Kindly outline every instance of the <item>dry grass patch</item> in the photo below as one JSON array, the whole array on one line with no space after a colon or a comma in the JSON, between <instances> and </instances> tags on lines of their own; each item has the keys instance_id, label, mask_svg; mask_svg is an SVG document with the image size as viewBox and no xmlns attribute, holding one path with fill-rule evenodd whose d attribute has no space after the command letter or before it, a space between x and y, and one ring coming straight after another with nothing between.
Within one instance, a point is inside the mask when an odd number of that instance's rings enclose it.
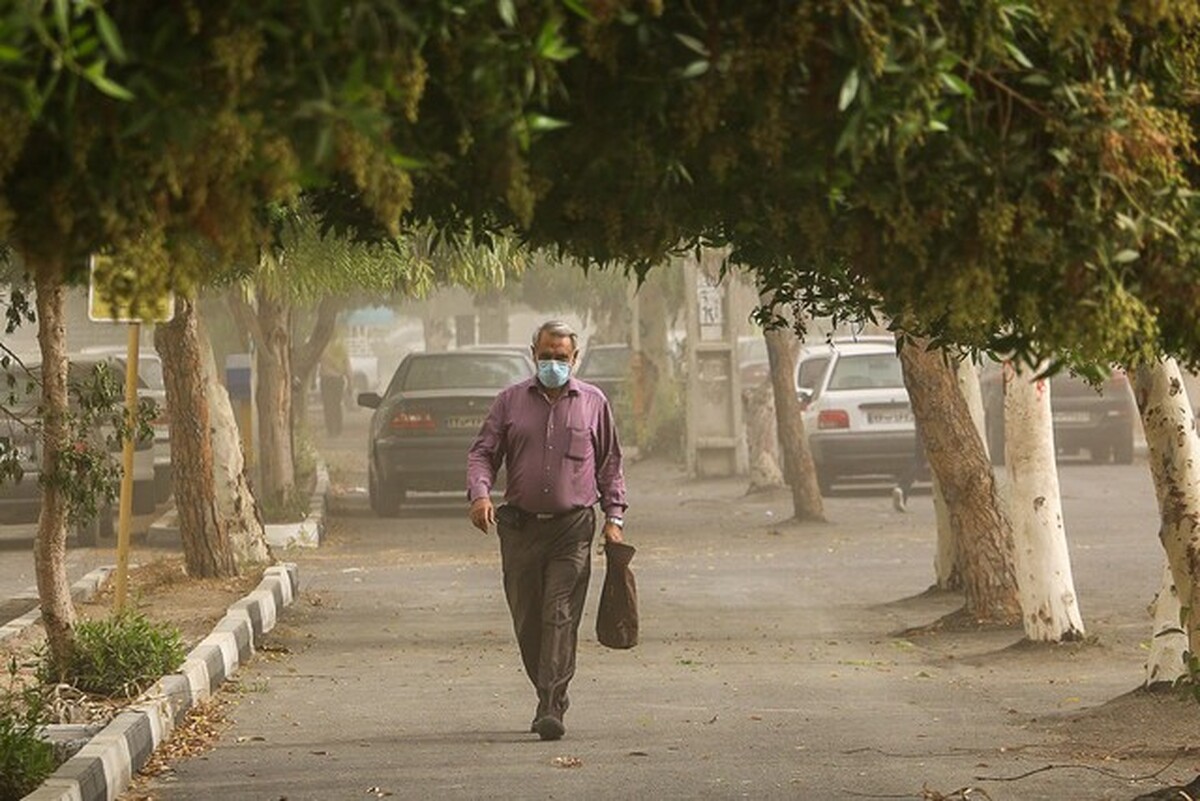
<instances>
[{"instance_id":1,"label":"dry grass patch","mask_svg":"<svg viewBox=\"0 0 1200 801\"><path fill-rule=\"evenodd\" d=\"M178 628L189 649L209 634L214 626L224 615L229 606L246 595L261 581L263 568L256 568L239 577L227 579L194 579L186 575L182 556L157 556L130 570L128 578L128 605L152 620L170 624ZM81 617L93 618L107 616L113 610L115 577L111 577L103 592L90 602L76 605Z\"/></svg>"}]
</instances>

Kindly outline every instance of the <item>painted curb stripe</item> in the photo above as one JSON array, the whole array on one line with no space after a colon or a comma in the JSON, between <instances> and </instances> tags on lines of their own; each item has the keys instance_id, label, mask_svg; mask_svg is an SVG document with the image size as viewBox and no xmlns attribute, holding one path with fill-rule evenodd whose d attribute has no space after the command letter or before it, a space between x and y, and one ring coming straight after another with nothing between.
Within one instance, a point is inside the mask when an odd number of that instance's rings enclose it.
<instances>
[{"instance_id":1,"label":"painted curb stripe","mask_svg":"<svg viewBox=\"0 0 1200 801\"><path fill-rule=\"evenodd\" d=\"M219 632L215 631L201 641L200 646L216 647L222 658L222 680L235 672L239 664L239 652L236 637L232 632Z\"/></svg>"},{"instance_id":2,"label":"painted curb stripe","mask_svg":"<svg viewBox=\"0 0 1200 801\"><path fill-rule=\"evenodd\" d=\"M235 615L245 615L250 624L253 638L256 642L261 640L264 633L263 624L263 611L260 602L247 598L243 598L228 608L226 618Z\"/></svg>"},{"instance_id":3,"label":"painted curb stripe","mask_svg":"<svg viewBox=\"0 0 1200 801\"><path fill-rule=\"evenodd\" d=\"M121 712L37 789L24 797L23 801L113 801L127 788L133 777L195 704L211 696L212 692L255 652L255 639L276 626L278 610L293 603L299 592L298 566L290 563L267 568L257 589L231 606L207 637L190 652L178 672L163 677L142 694L140 701ZM100 575L89 592L96 593L111 572L111 567L92 572ZM10 626L0 627L0 639ZM35 621L39 616L36 610L30 614Z\"/></svg>"},{"instance_id":4,"label":"painted curb stripe","mask_svg":"<svg viewBox=\"0 0 1200 801\"><path fill-rule=\"evenodd\" d=\"M247 597L259 605L262 613L262 629L264 634L272 630L276 626L277 613L277 608L273 593L268 590L258 589L250 593Z\"/></svg>"},{"instance_id":5,"label":"painted curb stripe","mask_svg":"<svg viewBox=\"0 0 1200 801\"><path fill-rule=\"evenodd\" d=\"M228 613L221 619L213 630L213 634L226 634L233 638L238 664L245 664L255 653L252 630L248 613L243 610L233 613Z\"/></svg>"},{"instance_id":6,"label":"painted curb stripe","mask_svg":"<svg viewBox=\"0 0 1200 801\"><path fill-rule=\"evenodd\" d=\"M266 591L271 593L277 610L284 606L285 592L283 587L285 580L277 575L270 575L263 578L256 588L257 591Z\"/></svg>"},{"instance_id":7,"label":"painted curb stripe","mask_svg":"<svg viewBox=\"0 0 1200 801\"><path fill-rule=\"evenodd\" d=\"M189 687L190 707L208 698L210 694L210 685L208 669L205 661L189 657L184 663L180 671L188 681Z\"/></svg>"}]
</instances>

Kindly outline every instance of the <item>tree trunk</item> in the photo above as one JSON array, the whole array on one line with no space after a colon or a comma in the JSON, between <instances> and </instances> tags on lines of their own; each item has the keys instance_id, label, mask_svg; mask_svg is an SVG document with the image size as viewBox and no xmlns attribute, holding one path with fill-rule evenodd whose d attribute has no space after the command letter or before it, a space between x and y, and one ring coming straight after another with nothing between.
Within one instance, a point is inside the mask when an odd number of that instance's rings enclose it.
<instances>
[{"instance_id":1,"label":"tree trunk","mask_svg":"<svg viewBox=\"0 0 1200 801\"><path fill-rule=\"evenodd\" d=\"M261 289L257 295L257 319L261 337L256 348L257 383L256 402L258 415L260 444L259 472L261 485L259 497L263 503L279 508L291 500L295 492L291 404L292 395L289 323L290 307Z\"/></svg>"},{"instance_id":2,"label":"tree trunk","mask_svg":"<svg viewBox=\"0 0 1200 801\"><path fill-rule=\"evenodd\" d=\"M1159 506L1161 524L1159 536L1166 553L1180 608L1185 611L1181 623L1187 638L1187 652L1200 655L1200 616L1193 611L1200 600L1200 437L1196 435L1194 415L1177 363L1170 358L1151 366L1143 366L1133 371L1135 396L1144 427L1150 465Z\"/></svg>"},{"instance_id":3,"label":"tree trunk","mask_svg":"<svg viewBox=\"0 0 1200 801\"><path fill-rule=\"evenodd\" d=\"M765 331L768 358L776 412L776 421L783 458L784 477L792 491L794 518L799 521L826 520L814 463L808 445L801 416L801 408L795 385L796 351L794 335L785 328Z\"/></svg>"},{"instance_id":4,"label":"tree trunk","mask_svg":"<svg viewBox=\"0 0 1200 801\"><path fill-rule=\"evenodd\" d=\"M188 575L199 578L230 577L238 575L238 567L231 548L226 520L217 507L214 477L214 456L206 391L209 380L201 347L194 299L177 297L175 318L170 322L156 326L155 344L162 361L170 420L173 485L180 534Z\"/></svg>"},{"instance_id":5,"label":"tree trunk","mask_svg":"<svg viewBox=\"0 0 1200 801\"><path fill-rule=\"evenodd\" d=\"M343 307L344 300L327 295L318 305L313 329L303 343L298 345L294 350L292 358L293 381L294 389L292 400L293 429L305 429L307 418L309 389L313 383L314 375L326 348L332 340L336 330L337 318Z\"/></svg>"},{"instance_id":6,"label":"tree trunk","mask_svg":"<svg viewBox=\"0 0 1200 801\"><path fill-rule=\"evenodd\" d=\"M742 396L748 449L750 478L748 494L776 489L785 485L778 459L778 437L772 384L764 381L759 386L743 387Z\"/></svg>"},{"instance_id":7,"label":"tree trunk","mask_svg":"<svg viewBox=\"0 0 1200 801\"><path fill-rule=\"evenodd\" d=\"M1049 381L1015 370L1011 362L1004 367L1004 401L1005 455L1008 472L1009 517L1012 525L1015 561L1025 633L1029 640L1047 642L1075 641L1083 638L1084 629L1074 584L1062 513L1061 498L1056 464Z\"/></svg>"},{"instance_id":8,"label":"tree trunk","mask_svg":"<svg viewBox=\"0 0 1200 801\"><path fill-rule=\"evenodd\" d=\"M67 665L73 646L75 617L65 565L66 545L67 504L61 489L60 454L70 447L67 349L64 316L64 294L60 263L46 262L35 266L35 279L38 337L42 362L42 431L41 488L42 496L35 547L35 568L42 621L45 629L52 665Z\"/></svg>"},{"instance_id":9,"label":"tree trunk","mask_svg":"<svg viewBox=\"0 0 1200 801\"><path fill-rule=\"evenodd\" d=\"M926 341L918 340L900 349L904 379L931 469L945 497L952 527L959 533L959 551L966 605L961 613L974 623L1009 625L1019 620L1020 606L1013 560L1013 541L1010 527L1000 509L992 468L958 382L955 369L947 364L941 351L928 351Z\"/></svg>"},{"instance_id":10,"label":"tree trunk","mask_svg":"<svg viewBox=\"0 0 1200 801\"><path fill-rule=\"evenodd\" d=\"M1149 609L1154 619L1154 626L1146 668L1145 687L1172 685L1187 673L1186 662L1187 641L1181 623L1181 608L1170 565L1164 565L1162 585Z\"/></svg>"},{"instance_id":11,"label":"tree trunk","mask_svg":"<svg viewBox=\"0 0 1200 801\"><path fill-rule=\"evenodd\" d=\"M236 420L226 389L218 382L214 356L207 337L201 330L201 354L203 359L207 386L206 399L209 414L213 461L213 478L217 516L222 521L237 568L242 572L250 566L273 562L273 558L266 537L259 505L251 490L245 468L245 460Z\"/></svg>"},{"instance_id":12,"label":"tree trunk","mask_svg":"<svg viewBox=\"0 0 1200 801\"><path fill-rule=\"evenodd\" d=\"M960 535L953 526L941 487L933 475L933 496L937 526L937 548L935 562L936 588L945 591L961 591L963 587L958 540ZM987 443L985 433L985 418L978 373L972 361L966 357L958 360L956 373L958 384L987 455Z\"/></svg>"}]
</instances>

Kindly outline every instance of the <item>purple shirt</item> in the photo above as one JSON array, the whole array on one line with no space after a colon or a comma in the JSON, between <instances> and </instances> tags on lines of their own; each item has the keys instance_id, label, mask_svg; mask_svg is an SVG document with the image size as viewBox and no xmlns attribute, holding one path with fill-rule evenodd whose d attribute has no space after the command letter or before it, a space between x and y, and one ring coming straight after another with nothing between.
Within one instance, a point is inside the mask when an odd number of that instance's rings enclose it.
<instances>
[{"instance_id":1,"label":"purple shirt","mask_svg":"<svg viewBox=\"0 0 1200 801\"><path fill-rule=\"evenodd\" d=\"M467 490L470 501L489 495L502 464L508 469L504 501L530 513L557 513L594 505L598 500L605 514L621 515L627 506L620 445L611 409L603 393L596 387L571 376L556 402L548 400L535 376L504 389L494 401L479 434L468 453Z\"/></svg>"}]
</instances>

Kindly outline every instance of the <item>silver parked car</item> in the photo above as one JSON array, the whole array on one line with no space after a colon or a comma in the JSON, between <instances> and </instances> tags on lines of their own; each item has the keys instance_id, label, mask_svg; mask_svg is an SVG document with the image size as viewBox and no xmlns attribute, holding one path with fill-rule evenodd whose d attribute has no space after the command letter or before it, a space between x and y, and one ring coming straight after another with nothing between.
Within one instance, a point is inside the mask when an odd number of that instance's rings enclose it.
<instances>
[{"instance_id":1,"label":"silver parked car","mask_svg":"<svg viewBox=\"0 0 1200 801\"><path fill-rule=\"evenodd\" d=\"M797 391L804 406L803 420L822 492L827 493L835 483L849 479L893 480L913 467L917 446L915 425L894 340L889 337L863 337L853 340L839 339L827 343L806 345L797 366Z\"/></svg>"},{"instance_id":2,"label":"silver parked car","mask_svg":"<svg viewBox=\"0 0 1200 801\"><path fill-rule=\"evenodd\" d=\"M503 388L531 376L535 369L531 356L511 351L481 349L433 353L411 353L402 360L383 395L371 392L358 395L358 404L374 410L369 430L368 453L368 489L372 511L381 516L395 516L410 491L462 491L465 486L466 455L483 422L494 398Z\"/></svg>"}]
</instances>

